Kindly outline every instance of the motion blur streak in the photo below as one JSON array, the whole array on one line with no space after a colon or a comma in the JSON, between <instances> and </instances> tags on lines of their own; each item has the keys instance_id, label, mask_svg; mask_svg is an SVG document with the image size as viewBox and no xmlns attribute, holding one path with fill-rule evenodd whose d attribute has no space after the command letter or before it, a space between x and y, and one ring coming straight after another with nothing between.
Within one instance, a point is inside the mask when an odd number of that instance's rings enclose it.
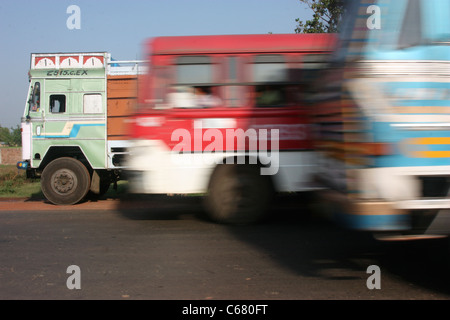
<instances>
[{"instance_id":1,"label":"motion blur streak","mask_svg":"<svg viewBox=\"0 0 450 320\"><path fill-rule=\"evenodd\" d=\"M319 83L320 87L315 98L315 121L317 125L317 145L322 155L320 171L316 179L329 189L322 195L334 204L332 214L340 221L352 228L377 232L387 232L386 239L395 234L396 238L413 234L435 236L448 235L450 228L447 209L450 209L450 202L447 198L449 188L450 152L450 23L448 17L450 2L443 0L398 0L362 1L348 1L347 15L342 24L337 48ZM380 146L368 152L367 145Z\"/></svg>"}]
</instances>

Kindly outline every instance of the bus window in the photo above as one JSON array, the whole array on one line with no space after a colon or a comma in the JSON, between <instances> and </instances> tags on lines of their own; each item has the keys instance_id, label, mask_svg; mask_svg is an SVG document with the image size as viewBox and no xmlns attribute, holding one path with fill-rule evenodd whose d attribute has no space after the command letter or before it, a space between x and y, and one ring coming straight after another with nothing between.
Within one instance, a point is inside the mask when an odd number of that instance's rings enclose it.
<instances>
[{"instance_id":1,"label":"bus window","mask_svg":"<svg viewBox=\"0 0 450 320\"><path fill-rule=\"evenodd\" d=\"M253 82L255 83L256 105L258 107L277 107L285 104L285 89L288 78L288 73L284 57L280 55L261 55L255 57L253 65Z\"/></svg>"},{"instance_id":2,"label":"bus window","mask_svg":"<svg viewBox=\"0 0 450 320\"><path fill-rule=\"evenodd\" d=\"M323 87L317 87L321 85L317 79L321 73L321 71L326 69L330 60L330 54L307 54L302 57L302 62L301 69L298 75L301 85L301 89L299 93L305 99L307 95L314 92L318 93L323 90Z\"/></svg>"},{"instance_id":3,"label":"bus window","mask_svg":"<svg viewBox=\"0 0 450 320\"><path fill-rule=\"evenodd\" d=\"M210 57L202 56L184 56L178 58L176 64L176 78L168 99L169 104L175 108L199 108L214 107L222 105L222 100L217 96L216 87L213 83L213 66Z\"/></svg>"},{"instance_id":4,"label":"bus window","mask_svg":"<svg viewBox=\"0 0 450 320\"><path fill-rule=\"evenodd\" d=\"M212 65L209 57L201 56L188 56L184 57L179 57L177 60L177 76L176 81L177 85L200 85L205 84L212 83Z\"/></svg>"},{"instance_id":5,"label":"bus window","mask_svg":"<svg viewBox=\"0 0 450 320\"><path fill-rule=\"evenodd\" d=\"M287 79L286 65L285 64L284 57L280 55L263 55L255 57L254 63L253 72L254 81L261 83L268 83L285 82Z\"/></svg>"}]
</instances>

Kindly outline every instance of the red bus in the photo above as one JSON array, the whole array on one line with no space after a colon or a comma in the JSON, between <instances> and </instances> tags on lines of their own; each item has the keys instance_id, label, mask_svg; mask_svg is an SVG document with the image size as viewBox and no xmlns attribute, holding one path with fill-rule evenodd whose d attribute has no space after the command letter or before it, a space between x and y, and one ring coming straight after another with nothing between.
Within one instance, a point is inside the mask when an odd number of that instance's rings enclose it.
<instances>
[{"instance_id":1,"label":"red bus","mask_svg":"<svg viewBox=\"0 0 450 320\"><path fill-rule=\"evenodd\" d=\"M148 194L205 194L206 211L214 221L225 223L248 223L258 221L266 216L274 192L294 192L311 190L310 176L314 171L315 160L311 135L311 126L305 101L309 86L314 76L323 65L334 43L335 36L328 34L268 34L264 35L236 35L161 37L149 40L145 45L145 59L149 61L148 72L139 84L138 105L137 111L131 122L131 154L127 166L131 193Z\"/></svg>"}]
</instances>

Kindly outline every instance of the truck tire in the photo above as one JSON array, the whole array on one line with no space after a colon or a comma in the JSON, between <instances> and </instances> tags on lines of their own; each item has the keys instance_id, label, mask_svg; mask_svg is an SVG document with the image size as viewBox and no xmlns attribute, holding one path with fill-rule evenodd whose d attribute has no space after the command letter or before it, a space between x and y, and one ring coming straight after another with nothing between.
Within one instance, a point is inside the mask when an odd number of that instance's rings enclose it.
<instances>
[{"instance_id":1,"label":"truck tire","mask_svg":"<svg viewBox=\"0 0 450 320\"><path fill-rule=\"evenodd\" d=\"M240 225L257 223L263 220L268 214L273 194L272 184L269 178L260 174L260 167L252 165L224 164L226 165L218 165L211 178L208 191L206 198L206 212L209 218L218 223Z\"/></svg>"},{"instance_id":2,"label":"truck tire","mask_svg":"<svg viewBox=\"0 0 450 320\"><path fill-rule=\"evenodd\" d=\"M84 199L90 188L90 174L86 167L79 161L73 158L67 157L52 160L44 169L41 176L41 188L44 195L51 203L59 205L68 205L75 204Z\"/></svg>"}]
</instances>

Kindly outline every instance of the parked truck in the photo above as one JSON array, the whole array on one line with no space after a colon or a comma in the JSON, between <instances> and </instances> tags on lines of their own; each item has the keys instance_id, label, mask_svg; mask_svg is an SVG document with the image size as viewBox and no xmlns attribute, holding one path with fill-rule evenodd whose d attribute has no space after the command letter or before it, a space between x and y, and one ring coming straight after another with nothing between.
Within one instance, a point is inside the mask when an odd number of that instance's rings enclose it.
<instances>
[{"instance_id":1,"label":"parked truck","mask_svg":"<svg viewBox=\"0 0 450 320\"><path fill-rule=\"evenodd\" d=\"M123 160L127 152L127 120L135 105L138 77L146 66L140 61L114 61L106 51L97 53L65 53L31 54L29 77L29 91L21 123L22 135L22 161L17 163L18 168L26 170L28 177L40 177L43 195L53 204L68 205L80 202L88 195L100 195L106 192L112 184L123 178Z\"/></svg>"}]
</instances>

